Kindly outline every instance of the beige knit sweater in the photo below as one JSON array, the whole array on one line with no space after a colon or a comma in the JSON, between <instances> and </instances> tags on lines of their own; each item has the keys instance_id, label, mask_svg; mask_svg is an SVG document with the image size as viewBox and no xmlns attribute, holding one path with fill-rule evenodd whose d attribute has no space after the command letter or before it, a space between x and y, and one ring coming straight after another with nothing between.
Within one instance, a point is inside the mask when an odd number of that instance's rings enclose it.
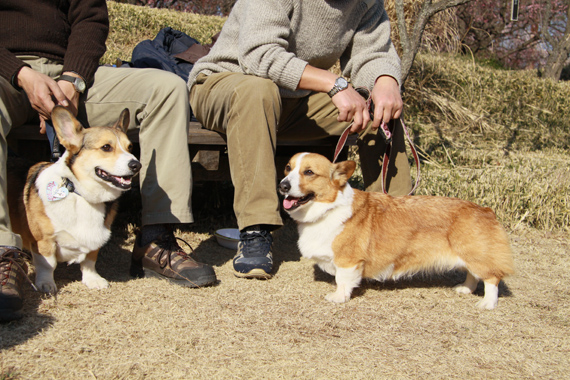
<instances>
[{"instance_id":1,"label":"beige knit sweater","mask_svg":"<svg viewBox=\"0 0 570 380\"><path fill-rule=\"evenodd\" d=\"M354 85L372 88L377 77L381 75L393 76L400 84L400 62L390 38L390 24L381 0L238 0L226 22L218 39L209 54L198 61L191 72L188 83L190 89L199 73L234 72L248 74L271 79L279 86L284 97L298 97L307 95L308 91L296 89L307 64L323 69L329 69L340 59L343 75L350 78Z\"/></svg>"}]
</instances>

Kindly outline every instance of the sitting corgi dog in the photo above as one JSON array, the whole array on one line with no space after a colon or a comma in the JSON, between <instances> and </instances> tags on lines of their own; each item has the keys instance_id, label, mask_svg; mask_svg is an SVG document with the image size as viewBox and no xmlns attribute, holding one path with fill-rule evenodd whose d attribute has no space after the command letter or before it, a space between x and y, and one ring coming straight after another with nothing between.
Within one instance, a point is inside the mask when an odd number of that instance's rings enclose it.
<instances>
[{"instance_id":1,"label":"sitting corgi dog","mask_svg":"<svg viewBox=\"0 0 570 380\"><path fill-rule=\"evenodd\" d=\"M472 293L481 279L484 283L484 298L476 305L484 310L496 308L498 297L498 285L501 279L514 272L508 236L491 209L460 199L430 196L407 196L395 197L379 193L365 192L351 188L348 182L356 167L354 160L333 164L326 158L318 154L300 153L292 157L285 169L285 177L279 184L280 193L284 196L283 207L298 224L299 239L298 244L301 254L305 257L314 259L322 270L336 277L337 291L326 296L327 300L340 303L350 300L352 290L359 285L363 277L379 280L396 279L422 272L439 272L452 269L464 269L468 272L465 282L455 287L457 292L467 294Z\"/></svg>"},{"instance_id":2,"label":"sitting corgi dog","mask_svg":"<svg viewBox=\"0 0 570 380\"><path fill-rule=\"evenodd\" d=\"M69 111L57 105L52 112L52 121L59 140L66 150L56 163L40 162L30 168L24 188L9 192L9 203L11 224L14 231L22 236L24 248L32 252L36 275L36 286L41 291L54 294L57 290L53 274L58 262L79 263L82 271L82 282L90 289L108 288L109 283L96 272L95 265L99 249L108 241L111 235L110 226L117 213L117 200L122 193L131 188L132 178L141 170L141 164L130 151L132 146L125 133L129 123L129 112L126 108L112 127L94 127L85 129Z\"/></svg>"}]
</instances>

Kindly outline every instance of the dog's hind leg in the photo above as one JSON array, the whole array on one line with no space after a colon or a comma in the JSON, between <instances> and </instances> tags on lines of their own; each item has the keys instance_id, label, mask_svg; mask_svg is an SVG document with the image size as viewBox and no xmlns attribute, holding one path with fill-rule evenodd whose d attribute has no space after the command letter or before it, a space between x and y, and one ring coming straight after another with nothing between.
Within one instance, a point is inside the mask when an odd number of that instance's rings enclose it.
<instances>
[{"instance_id":1,"label":"dog's hind leg","mask_svg":"<svg viewBox=\"0 0 570 380\"><path fill-rule=\"evenodd\" d=\"M456 286L454 288L455 291L460 294L470 294L474 292L479 282L479 279L474 276L471 272L468 271L467 274L466 279L463 283Z\"/></svg>"},{"instance_id":2,"label":"dog's hind leg","mask_svg":"<svg viewBox=\"0 0 570 380\"><path fill-rule=\"evenodd\" d=\"M360 284L363 270L362 265L357 265L353 267L345 268L337 267L335 277L337 288L337 290L333 293L328 294L325 298L331 302L340 303L347 302L351 296L352 290Z\"/></svg>"},{"instance_id":3,"label":"dog's hind leg","mask_svg":"<svg viewBox=\"0 0 570 380\"><path fill-rule=\"evenodd\" d=\"M53 274L57 264L57 260L53 244L45 242L38 242L38 250L41 252L49 252L45 255L40 254L33 252L33 261L36 273L36 278L35 282L38 289L43 292L53 294L57 293L57 287L55 283Z\"/></svg>"},{"instance_id":4,"label":"dog's hind leg","mask_svg":"<svg viewBox=\"0 0 570 380\"><path fill-rule=\"evenodd\" d=\"M89 253L86 257L84 261L82 261L80 265L82 273L82 282L90 289L104 289L109 287L109 283L97 273L95 266L96 261L98 253L98 250Z\"/></svg>"},{"instance_id":5,"label":"dog's hind leg","mask_svg":"<svg viewBox=\"0 0 570 380\"><path fill-rule=\"evenodd\" d=\"M498 301L498 286L500 279L496 277L492 277L484 280L484 296L483 300L482 300L477 303L477 307L483 309L490 310L494 309L497 305Z\"/></svg>"}]
</instances>

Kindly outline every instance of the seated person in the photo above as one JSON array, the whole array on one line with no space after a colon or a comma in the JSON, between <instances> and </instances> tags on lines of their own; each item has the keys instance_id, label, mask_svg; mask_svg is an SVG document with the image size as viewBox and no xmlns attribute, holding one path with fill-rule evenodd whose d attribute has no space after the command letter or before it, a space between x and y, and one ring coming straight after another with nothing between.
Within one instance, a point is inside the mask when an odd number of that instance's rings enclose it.
<instances>
[{"instance_id":1,"label":"seated person","mask_svg":"<svg viewBox=\"0 0 570 380\"><path fill-rule=\"evenodd\" d=\"M236 3L211 51L196 63L189 76L190 104L197 119L206 127L226 134L231 176L235 188L234 209L240 231L239 248L233 262L235 276L249 278L270 278L272 273L271 231L282 225L279 200L276 190L277 178L274 160L277 139L307 140L340 134L352 122L351 132L365 132L358 143L366 190L380 190L380 158L386 144L375 132L381 124L401 116L403 104L400 94L400 62L390 38L390 24L381 0L319 1L240 0ZM387 181L390 194L406 194L412 189L403 130L397 127L394 132L392 154L396 163L389 168ZM374 120L370 124L370 115L364 98L354 88L367 87L374 103ZM340 59L342 73L351 79L351 84L328 70Z\"/></svg>"},{"instance_id":2,"label":"seated person","mask_svg":"<svg viewBox=\"0 0 570 380\"><path fill-rule=\"evenodd\" d=\"M99 60L104 55L109 26L108 14L105 0L77 0L63 1L28 0L3 0L0 9L0 116L2 140L0 147L0 319L8 320L16 317L22 306L22 284L27 268L23 258L21 238L12 232L8 213L6 171L7 148L6 137L11 129L39 119L43 131L45 122L56 104L68 107L84 125L111 125L125 107L131 111L130 127L139 129L142 169L139 176L142 199L142 229L136 240L133 252L134 263L144 266L147 274L167 279L176 284L192 287L208 285L217 281L212 267L195 261L179 247L174 236L173 229L177 224L193 222L191 207L192 180L187 135L190 112L188 104L188 90L184 81L174 74L154 69L138 69L99 67ZM142 270L136 270L136 275L142 275Z\"/></svg>"}]
</instances>

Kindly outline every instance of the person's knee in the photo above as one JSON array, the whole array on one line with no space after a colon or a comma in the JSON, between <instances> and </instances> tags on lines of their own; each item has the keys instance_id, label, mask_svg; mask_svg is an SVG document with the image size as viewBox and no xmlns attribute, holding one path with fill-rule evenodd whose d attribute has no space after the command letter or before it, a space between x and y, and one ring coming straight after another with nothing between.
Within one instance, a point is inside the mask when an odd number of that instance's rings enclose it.
<instances>
[{"instance_id":1,"label":"person's knee","mask_svg":"<svg viewBox=\"0 0 570 380\"><path fill-rule=\"evenodd\" d=\"M241 81L239 85L234 88L234 94L239 96L235 97L251 104L257 101L262 103L271 102L278 102L280 98L279 88L272 80L264 78L247 75L245 80Z\"/></svg>"},{"instance_id":2,"label":"person's knee","mask_svg":"<svg viewBox=\"0 0 570 380\"><path fill-rule=\"evenodd\" d=\"M141 83L146 83L148 87L153 89L153 93L157 96L164 99L171 96L176 98L187 103L188 97L188 89L184 80L179 76L171 72L155 69L136 69L140 71L138 79Z\"/></svg>"},{"instance_id":3,"label":"person's knee","mask_svg":"<svg viewBox=\"0 0 570 380\"><path fill-rule=\"evenodd\" d=\"M188 88L185 81L179 76L175 74L168 72L160 72L163 74L157 80L160 86L171 94L177 96L183 96L188 97Z\"/></svg>"}]
</instances>

